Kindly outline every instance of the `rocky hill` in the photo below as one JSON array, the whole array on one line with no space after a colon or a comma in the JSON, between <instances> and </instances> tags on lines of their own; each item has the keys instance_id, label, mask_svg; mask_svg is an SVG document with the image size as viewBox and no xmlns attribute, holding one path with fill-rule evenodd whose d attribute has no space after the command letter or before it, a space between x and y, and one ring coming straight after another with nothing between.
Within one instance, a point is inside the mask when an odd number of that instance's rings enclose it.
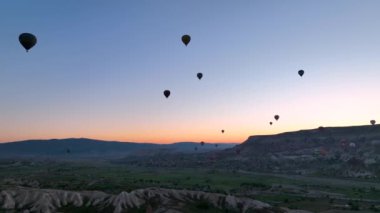
<instances>
[{"instance_id":1,"label":"rocky hill","mask_svg":"<svg viewBox=\"0 0 380 213\"><path fill-rule=\"evenodd\" d=\"M265 154L269 153L288 152L295 152L299 150L314 148L337 149L352 148L357 148L375 145L380 141L380 125L374 126L363 126L341 127L321 127L316 129L306 130L302 130L294 132L288 132L275 135L253 136L249 137L245 142L235 148L241 151L242 154L247 153Z\"/></svg>"},{"instance_id":2,"label":"rocky hill","mask_svg":"<svg viewBox=\"0 0 380 213\"><path fill-rule=\"evenodd\" d=\"M122 162L142 166L165 167L196 167L269 172L293 174L316 174L337 177L344 177L367 178L376 179L380 177L380 125L373 126L333 127L322 127L315 129L284 133L273 135L251 136L243 143L232 148L228 149L197 154L185 155L172 154L170 155L157 155L152 157L139 159L133 158L126 158Z\"/></svg>"},{"instance_id":3,"label":"rocky hill","mask_svg":"<svg viewBox=\"0 0 380 213\"><path fill-rule=\"evenodd\" d=\"M273 208L268 204L255 200L247 198L240 198L235 196L197 191L164 189L160 188L153 188L141 189L129 192L122 192L117 195L112 195L97 191L83 191L79 192L47 189L17 188L2 190L0 193L0 205L3 210L18 212L39 212L43 213L60 212L111 212L116 213L127 212L184 212L188 212L189 209L196 208L192 211L212 209L216 212L224 210L231 212L290 212L285 209L277 209Z\"/></svg>"},{"instance_id":4,"label":"rocky hill","mask_svg":"<svg viewBox=\"0 0 380 213\"><path fill-rule=\"evenodd\" d=\"M380 174L380 125L374 126L333 127L322 127L315 129L284 133L275 135L251 136L243 143L225 151L221 151L220 158L231 162L236 161L240 162L239 168L273 171L300 173L312 173L319 172L327 175L372 178L377 178Z\"/></svg>"}]
</instances>

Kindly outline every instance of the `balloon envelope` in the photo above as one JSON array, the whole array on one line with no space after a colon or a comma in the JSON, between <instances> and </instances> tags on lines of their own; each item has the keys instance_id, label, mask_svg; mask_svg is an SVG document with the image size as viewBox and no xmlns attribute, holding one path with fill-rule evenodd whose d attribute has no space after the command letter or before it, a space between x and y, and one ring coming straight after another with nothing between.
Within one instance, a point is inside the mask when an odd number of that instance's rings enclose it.
<instances>
[{"instance_id":1,"label":"balloon envelope","mask_svg":"<svg viewBox=\"0 0 380 213\"><path fill-rule=\"evenodd\" d=\"M197 73L197 76L200 81L203 76L203 74L201 73Z\"/></svg>"},{"instance_id":2,"label":"balloon envelope","mask_svg":"<svg viewBox=\"0 0 380 213\"><path fill-rule=\"evenodd\" d=\"M19 35L19 41L21 44L26 50L27 51L33 47L37 42L37 38L32 34L28 33L23 33Z\"/></svg>"},{"instance_id":3,"label":"balloon envelope","mask_svg":"<svg viewBox=\"0 0 380 213\"><path fill-rule=\"evenodd\" d=\"M274 123L270 122L270 126L271 125Z\"/></svg>"},{"instance_id":4,"label":"balloon envelope","mask_svg":"<svg viewBox=\"0 0 380 213\"><path fill-rule=\"evenodd\" d=\"M372 120L370 121L371 125L375 125L376 123L376 121L374 120Z\"/></svg>"},{"instance_id":5,"label":"balloon envelope","mask_svg":"<svg viewBox=\"0 0 380 213\"><path fill-rule=\"evenodd\" d=\"M298 73L301 77L304 75L304 70L299 70Z\"/></svg>"},{"instance_id":6,"label":"balloon envelope","mask_svg":"<svg viewBox=\"0 0 380 213\"><path fill-rule=\"evenodd\" d=\"M222 133L224 133L224 130L221 130Z\"/></svg>"},{"instance_id":7,"label":"balloon envelope","mask_svg":"<svg viewBox=\"0 0 380 213\"><path fill-rule=\"evenodd\" d=\"M191 39L192 38L188 35L183 35L182 38L182 42L187 46L189 43Z\"/></svg>"},{"instance_id":8,"label":"balloon envelope","mask_svg":"<svg viewBox=\"0 0 380 213\"><path fill-rule=\"evenodd\" d=\"M163 93L166 98L168 98L170 95L170 91L169 90L165 90Z\"/></svg>"},{"instance_id":9,"label":"balloon envelope","mask_svg":"<svg viewBox=\"0 0 380 213\"><path fill-rule=\"evenodd\" d=\"M206 143L202 141L201 143L201 147L202 146Z\"/></svg>"},{"instance_id":10,"label":"balloon envelope","mask_svg":"<svg viewBox=\"0 0 380 213\"><path fill-rule=\"evenodd\" d=\"M279 115L275 115L274 117L276 121L277 120L279 119Z\"/></svg>"}]
</instances>

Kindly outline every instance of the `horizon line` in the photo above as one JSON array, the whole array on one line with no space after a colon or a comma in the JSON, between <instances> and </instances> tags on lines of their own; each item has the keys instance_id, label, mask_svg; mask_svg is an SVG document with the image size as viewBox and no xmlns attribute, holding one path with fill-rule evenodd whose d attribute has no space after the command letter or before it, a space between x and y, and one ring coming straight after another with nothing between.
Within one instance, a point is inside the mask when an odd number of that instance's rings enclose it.
<instances>
[{"instance_id":1,"label":"horizon line","mask_svg":"<svg viewBox=\"0 0 380 213\"><path fill-rule=\"evenodd\" d=\"M203 142L201 141L184 141L162 142L138 142L134 141L116 140L112 140L102 139L87 137L64 137L62 138L48 138L42 139L44 138L36 139L25 139L9 141L0 141L0 143L12 143L16 142L33 141L42 141L57 140L78 139L84 139L97 141L108 142L130 143L145 144L160 144L164 145L166 144L187 143L198 143ZM361 125L339 126L322 126L315 128L307 129L303 129L288 131L284 131L279 133L269 134L259 134L249 135L244 141L236 142L211 142L203 141L204 142L210 144L239 144L243 143L251 137L262 136L271 136L278 135L295 132L304 131L316 130L321 127L326 128L342 128L355 127L376 126L380 126L380 124L376 124L374 125Z\"/></svg>"}]
</instances>

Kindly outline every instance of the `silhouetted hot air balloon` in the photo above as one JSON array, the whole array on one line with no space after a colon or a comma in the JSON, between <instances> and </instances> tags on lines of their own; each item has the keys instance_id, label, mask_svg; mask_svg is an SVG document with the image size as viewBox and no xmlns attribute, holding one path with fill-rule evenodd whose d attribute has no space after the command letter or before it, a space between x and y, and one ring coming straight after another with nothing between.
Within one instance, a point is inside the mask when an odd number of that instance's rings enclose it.
<instances>
[{"instance_id":1,"label":"silhouetted hot air balloon","mask_svg":"<svg viewBox=\"0 0 380 213\"><path fill-rule=\"evenodd\" d=\"M203 74L201 73L197 73L197 76L200 81L203 76Z\"/></svg>"},{"instance_id":2,"label":"silhouetted hot air balloon","mask_svg":"<svg viewBox=\"0 0 380 213\"><path fill-rule=\"evenodd\" d=\"M196 147L193 149L196 151L199 149Z\"/></svg>"},{"instance_id":3,"label":"silhouetted hot air balloon","mask_svg":"<svg viewBox=\"0 0 380 213\"><path fill-rule=\"evenodd\" d=\"M376 123L376 121L374 120L372 120L370 121L371 125L375 125Z\"/></svg>"},{"instance_id":4,"label":"silhouetted hot air balloon","mask_svg":"<svg viewBox=\"0 0 380 213\"><path fill-rule=\"evenodd\" d=\"M304 70L299 70L298 73L301 77L304 75Z\"/></svg>"},{"instance_id":5,"label":"silhouetted hot air balloon","mask_svg":"<svg viewBox=\"0 0 380 213\"><path fill-rule=\"evenodd\" d=\"M218 144L215 144L215 147L218 147Z\"/></svg>"},{"instance_id":6,"label":"silhouetted hot air balloon","mask_svg":"<svg viewBox=\"0 0 380 213\"><path fill-rule=\"evenodd\" d=\"M19 41L24 48L25 48L27 52L37 43L37 39L33 34L27 33L23 33L19 35Z\"/></svg>"},{"instance_id":7,"label":"silhouetted hot air balloon","mask_svg":"<svg viewBox=\"0 0 380 213\"><path fill-rule=\"evenodd\" d=\"M279 115L275 115L274 117L276 121L280 118Z\"/></svg>"},{"instance_id":8,"label":"silhouetted hot air balloon","mask_svg":"<svg viewBox=\"0 0 380 213\"><path fill-rule=\"evenodd\" d=\"M192 38L188 35L183 35L182 38L182 42L187 46L189 43L191 39Z\"/></svg>"},{"instance_id":9,"label":"silhouetted hot air balloon","mask_svg":"<svg viewBox=\"0 0 380 213\"><path fill-rule=\"evenodd\" d=\"M274 124L272 123L274 122L269 122L270 125Z\"/></svg>"},{"instance_id":10,"label":"silhouetted hot air balloon","mask_svg":"<svg viewBox=\"0 0 380 213\"><path fill-rule=\"evenodd\" d=\"M221 130L222 133L226 132L224 131L226 130Z\"/></svg>"},{"instance_id":11,"label":"silhouetted hot air balloon","mask_svg":"<svg viewBox=\"0 0 380 213\"><path fill-rule=\"evenodd\" d=\"M169 97L171 92L169 90L165 90L163 93L166 98L168 98Z\"/></svg>"},{"instance_id":12,"label":"silhouetted hot air balloon","mask_svg":"<svg viewBox=\"0 0 380 213\"><path fill-rule=\"evenodd\" d=\"M204 146L205 142L203 140L201 143L201 146Z\"/></svg>"}]
</instances>

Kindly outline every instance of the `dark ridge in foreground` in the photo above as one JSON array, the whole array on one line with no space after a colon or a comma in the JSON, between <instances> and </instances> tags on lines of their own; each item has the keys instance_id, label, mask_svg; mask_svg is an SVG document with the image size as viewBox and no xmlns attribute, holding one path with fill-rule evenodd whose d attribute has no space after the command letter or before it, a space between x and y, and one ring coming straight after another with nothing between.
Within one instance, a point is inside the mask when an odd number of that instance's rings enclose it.
<instances>
[{"instance_id":1,"label":"dark ridge in foreground","mask_svg":"<svg viewBox=\"0 0 380 213\"><path fill-rule=\"evenodd\" d=\"M203 192L199 191L165 189L159 188L151 188L135 190L130 192L122 192L117 195L112 195L99 191L83 191L79 192L48 189L16 188L3 190L0 193L0 205L2 209L29 212L42 212L46 213L57 212L79 212L83 211L90 212L111 212L116 213L127 212L171 212L175 213L188 212L195 212L212 210L212 212L243 212L259 212L263 213L270 212L292 212L286 209L273 208L268 204L248 198L241 198L230 195Z\"/></svg>"}]
</instances>

